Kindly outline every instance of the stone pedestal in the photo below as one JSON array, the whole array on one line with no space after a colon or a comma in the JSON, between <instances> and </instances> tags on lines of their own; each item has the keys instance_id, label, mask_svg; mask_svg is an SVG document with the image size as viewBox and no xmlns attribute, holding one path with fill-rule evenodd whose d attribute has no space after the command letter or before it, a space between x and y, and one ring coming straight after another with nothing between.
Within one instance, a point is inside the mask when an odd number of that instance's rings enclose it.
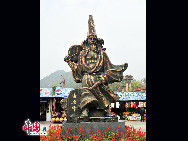
<instances>
[{"instance_id":1,"label":"stone pedestal","mask_svg":"<svg viewBox=\"0 0 188 141\"><path fill-rule=\"evenodd\" d=\"M117 131L121 134L122 131L125 135L126 130L125 123L123 122L81 122L79 123L64 123L62 126L62 133L66 132L69 129L67 128L72 129L71 133L74 134L78 134L76 135L80 134L80 126L81 128L81 129L85 135L86 135L90 133L90 131L94 131L94 134L98 132L96 131L99 130L102 134L104 131L105 130L107 134L110 130L110 133L112 128L112 131ZM118 126L119 126L119 130L118 131ZM109 131L108 129L109 126ZM75 130L76 127L76 132Z\"/></svg>"}]
</instances>

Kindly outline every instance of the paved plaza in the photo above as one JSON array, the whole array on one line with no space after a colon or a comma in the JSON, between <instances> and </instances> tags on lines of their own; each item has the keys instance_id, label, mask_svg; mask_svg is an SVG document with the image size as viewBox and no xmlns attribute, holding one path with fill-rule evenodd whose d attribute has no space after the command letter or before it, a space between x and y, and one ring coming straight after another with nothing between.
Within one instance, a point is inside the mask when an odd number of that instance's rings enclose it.
<instances>
[{"instance_id":1,"label":"paved plaza","mask_svg":"<svg viewBox=\"0 0 188 141\"><path fill-rule=\"evenodd\" d=\"M126 125L130 125L132 126L137 130L139 130L140 127L142 132L143 131L146 132L146 121L142 122L138 121L132 121L124 120Z\"/></svg>"},{"instance_id":2,"label":"paved plaza","mask_svg":"<svg viewBox=\"0 0 188 141\"><path fill-rule=\"evenodd\" d=\"M135 121L121 120L117 121L120 122L125 122L125 125L129 125L130 126L131 125L132 126L137 130L139 130L140 127L142 132L143 130L145 133L146 129L146 120L145 122ZM49 129L49 125L51 124L52 126L55 125L62 125L62 123L53 123L49 121L40 121L41 126L46 126L47 130Z\"/></svg>"}]
</instances>

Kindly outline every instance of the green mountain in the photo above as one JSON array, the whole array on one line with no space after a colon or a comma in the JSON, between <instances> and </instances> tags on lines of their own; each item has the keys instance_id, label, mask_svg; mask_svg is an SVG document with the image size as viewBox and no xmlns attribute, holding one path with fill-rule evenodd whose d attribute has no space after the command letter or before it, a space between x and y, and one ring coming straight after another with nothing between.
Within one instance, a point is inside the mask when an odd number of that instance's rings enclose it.
<instances>
[{"instance_id":1,"label":"green mountain","mask_svg":"<svg viewBox=\"0 0 188 141\"><path fill-rule=\"evenodd\" d=\"M61 81L62 83L63 78L61 77L63 76L65 80L65 88L72 88L76 89L81 87L83 85L80 83L76 83L73 79L71 70L70 72L66 72L63 70L57 70L59 71L54 71L56 72L52 73L49 75L40 80L40 88L52 88L54 86L58 86L59 88ZM63 84L61 84L62 86L63 88Z\"/></svg>"}]
</instances>

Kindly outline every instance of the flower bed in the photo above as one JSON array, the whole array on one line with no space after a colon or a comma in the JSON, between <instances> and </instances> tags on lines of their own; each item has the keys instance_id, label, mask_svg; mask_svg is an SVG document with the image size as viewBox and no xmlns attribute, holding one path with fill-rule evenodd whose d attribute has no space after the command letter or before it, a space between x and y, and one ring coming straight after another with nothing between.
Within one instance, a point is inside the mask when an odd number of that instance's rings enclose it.
<instances>
[{"instance_id":1,"label":"flower bed","mask_svg":"<svg viewBox=\"0 0 188 141\"><path fill-rule=\"evenodd\" d=\"M88 140L96 141L94 140L101 141L139 141L145 141L146 139L146 132L140 131L141 127L138 131L131 126L127 126L126 124L126 128L127 130L125 134L123 132L113 131L108 128L108 132L103 129L104 130L103 133L101 131L97 130L97 134L92 131L90 131L90 134L84 134L80 126L80 130L78 131L75 129L68 129L66 132L62 134L61 129L61 125L57 125L51 126L50 124L49 129L47 132L49 134L45 135L41 135L40 137L40 141L90 141ZM80 135L78 135L72 134L71 131L74 130Z\"/></svg>"}]
</instances>

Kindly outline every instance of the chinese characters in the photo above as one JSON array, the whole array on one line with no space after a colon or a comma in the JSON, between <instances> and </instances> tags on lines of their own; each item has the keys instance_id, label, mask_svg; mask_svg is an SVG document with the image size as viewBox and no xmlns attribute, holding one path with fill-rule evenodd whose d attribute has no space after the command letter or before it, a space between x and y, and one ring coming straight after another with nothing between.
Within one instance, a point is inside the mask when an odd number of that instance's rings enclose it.
<instances>
[{"instance_id":1,"label":"chinese characters","mask_svg":"<svg viewBox=\"0 0 188 141\"><path fill-rule=\"evenodd\" d=\"M26 133L29 135L47 135L46 128L46 127L41 128L43 127L41 127L39 122L36 122L33 124L32 125L29 119L25 121L25 125L23 126L23 130L28 132Z\"/></svg>"},{"instance_id":2,"label":"chinese characters","mask_svg":"<svg viewBox=\"0 0 188 141\"><path fill-rule=\"evenodd\" d=\"M74 98L73 103L70 103L74 105L72 108L74 111L75 113L76 109L75 104L76 104L76 100L75 99L77 95L74 93L73 98Z\"/></svg>"}]
</instances>

